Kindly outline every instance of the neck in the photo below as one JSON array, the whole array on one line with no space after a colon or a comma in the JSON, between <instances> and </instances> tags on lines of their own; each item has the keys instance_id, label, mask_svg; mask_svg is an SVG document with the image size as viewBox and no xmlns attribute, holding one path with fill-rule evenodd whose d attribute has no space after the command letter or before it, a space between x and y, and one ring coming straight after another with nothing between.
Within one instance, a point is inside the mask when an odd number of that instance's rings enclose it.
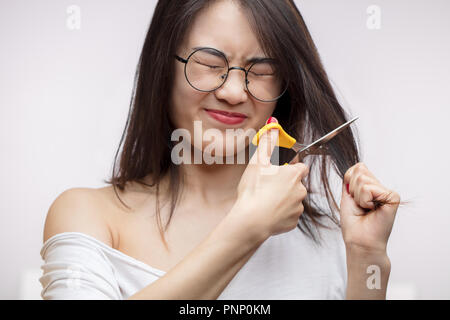
<instances>
[{"instance_id":1,"label":"neck","mask_svg":"<svg viewBox=\"0 0 450 320\"><path fill-rule=\"evenodd\" d=\"M237 188L240 181L241 177L247 166L248 160L248 152L246 151L245 163L239 164L236 156L232 164L226 164L225 158L222 164L213 164L209 165L204 163L200 164L180 164L180 172L184 179L183 192L187 197L192 197L206 206L216 207L218 205L232 202L234 203L237 197Z\"/></svg>"}]
</instances>

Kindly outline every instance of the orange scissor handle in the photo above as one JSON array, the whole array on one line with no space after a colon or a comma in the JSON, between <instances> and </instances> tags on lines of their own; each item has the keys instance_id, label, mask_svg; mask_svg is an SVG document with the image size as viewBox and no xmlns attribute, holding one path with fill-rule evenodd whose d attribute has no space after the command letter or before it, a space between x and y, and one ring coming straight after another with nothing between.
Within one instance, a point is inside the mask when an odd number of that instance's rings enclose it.
<instances>
[{"instance_id":1,"label":"orange scissor handle","mask_svg":"<svg viewBox=\"0 0 450 320\"><path fill-rule=\"evenodd\" d=\"M269 123L260 129L257 133L253 138L252 140L252 144L256 146L259 144L259 140L262 134L272 129L277 129L279 130L279 134L278 138L277 145L278 146L289 149L296 143L296 139L295 139L285 132L284 130L279 123Z\"/></svg>"}]
</instances>

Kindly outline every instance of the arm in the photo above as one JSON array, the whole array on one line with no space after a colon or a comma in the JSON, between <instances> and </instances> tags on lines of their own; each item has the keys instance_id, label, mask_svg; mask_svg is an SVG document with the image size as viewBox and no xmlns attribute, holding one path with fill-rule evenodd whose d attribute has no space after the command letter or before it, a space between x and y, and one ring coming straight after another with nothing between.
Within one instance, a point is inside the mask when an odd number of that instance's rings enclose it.
<instances>
[{"instance_id":1,"label":"arm","mask_svg":"<svg viewBox=\"0 0 450 320\"><path fill-rule=\"evenodd\" d=\"M216 299L238 272L245 264L267 237L250 231L239 221L235 220L234 215L228 214L226 218L211 232L205 240L185 257L182 261L160 278L132 296L128 299Z\"/></svg>"},{"instance_id":2,"label":"arm","mask_svg":"<svg viewBox=\"0 0 450 320\"><path fill-rule=\"evenodd\" d=\"M349 246L346 247L347 259L347 273L348 279L347 284L346 299L358 299L362 300L369 299L386 299L386 293L391 266L390 261L385 251L379 252L369 252L362 249Z\"/></svg>"},{"instance_id":3,"label":"arm","mask_svg":"<svg viewBox=\"0 0 450 320\"><path fill-rule=\"evenodd\" d=\"M261 228L257 226L253 227L242 218L249 211L235 205L228 214L205 239L178 264L159 279L132 295L128 299L216 299L236 274L250 258L261 244L269 237L268 233L260 232ZM84 232L112 246L113 242L107 220L99 214L101 208L97 203L94 190L76 188L66 191L58 197L52 205L48 213L44 230L44 242L52 236L56 234L68 231Z\"/></svg>"},{"instance_id":4,"label":"arm","mask_svg":"<svg viewBox=\"0 0 450 320\"><path fill-rule=\"evenodd\" d=\"M382 185L363 163L359 163L349 169L344 176L341 203L341 222L344 241L346 246L347 270L347 299L385 299L391 266L386 251L387 244L393 225L401 197L394 191L389 190ZM373 205L375 201L386 201L386 205L378 206Z\"/></svg>"},{"instance_id":5,"label":"arm","mask_svg":"<svg viewBox=\"0 0 450 320\"><path fill-rule=\"evenodd\" d=\"M286 166L274 166L270 164L270 158L278 138L277 130L273 130L270 135L266 133L261 136L257 150L250 160L248 165L242 176L237 189L238 197L235 204L228 214L208 236L180 262L163 276L130 297L130 299L216 299L238 272L264 241L271 235L287 232L296 228L298 220L304 209L302 203L306 196L307 192L301 181L309 172L308 167L302 163ZM73 227L70 223L71 216L87 215L80 228L92 227L91 218L96 213L79 207L74 208L69 204L65 203L54 211L66 212L69 207L73 214L63 214L64 219L59 219L62 224L57 223L52 225L63 225Z\"/></svg>"},{"instance_id":6,"label":"arm","mask_svg":"<svg viewBox=\"0 0 450 320\"><path fill-rule=\"evenodd\" d=\"M269 236L289 231L296 228L300 216L303 211L302 202L308 192L300 181L309 173L308 167L301 163L287 166L274 166L270 165L271 155L278 139L278 130L273 130L270 135L266 133L261 136L257 151L253 155L238 185L238 199L229 213L215 229L210 233L206 239L178 264L162 277L137 293L129 298L136 299L216 299L236 274L260 246ZM268 170L268 164L273 170ZM277 172L269 175L268 172Z\"/></svg>"}]
</instances>

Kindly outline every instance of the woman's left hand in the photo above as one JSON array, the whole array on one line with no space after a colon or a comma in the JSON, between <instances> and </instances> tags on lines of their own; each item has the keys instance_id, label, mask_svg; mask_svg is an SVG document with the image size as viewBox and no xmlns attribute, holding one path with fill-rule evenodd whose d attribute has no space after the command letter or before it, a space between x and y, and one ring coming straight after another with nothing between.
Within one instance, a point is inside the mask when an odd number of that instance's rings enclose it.
<instances>
[{"instance_id":1,"label":"woman's left hand","mask_svg":"<svg viewBox=\"0 0 450 320\"><path fill-rule=\"evenodd\" d=\"M395 192L384 187L368 169L365 164L360 162L348 169L344 176L342 195L340 206L341 223L343 236L347 248L351 248L360 249L368 253L385 253L388 239L390 235L400 200L400 196ZM396 204L385 204L378 208L374 205L373 200L387 200Z\"/></svg>"}]
</instances>

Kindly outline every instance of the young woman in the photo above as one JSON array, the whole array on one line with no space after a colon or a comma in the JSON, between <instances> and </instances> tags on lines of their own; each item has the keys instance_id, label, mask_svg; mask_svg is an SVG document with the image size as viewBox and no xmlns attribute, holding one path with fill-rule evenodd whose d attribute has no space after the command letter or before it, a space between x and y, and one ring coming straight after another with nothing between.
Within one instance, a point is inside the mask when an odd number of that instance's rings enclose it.
<instances>
[{"instance_id":1,"label":"young woman","mask_svg":"<svg viewBox=\"0 0 450 320\"><path fill-rule=\"evenodd\" d=\"M275 148L279 130L271 130L261 137L257 150L252 153L245 131L258 131L266 122L278 122L301 143L311 142L347 121L347 117L334 94L306 25L292 0L216 0L166 0L158 2L141 54L130 111L121 144L123 148L107 187L97 189L75 188L63 192L49 208L44 231L42 293L44 299L287 299L384 299L390 270L386 247L400 198L397 193L384 187L360 160L352 130L346 130L327 144L326 155L311 155L301 162L284 166L269 163L274 151L279 152L279 163L286 163L292 156L292 151ZM338 207L329 179L333 171L342 179L342 197ZM180 143L180 133L184 134L188 147L177 153ZM203 156L231 160L206 163ZM198 133L199 128L204 132L213 132L214 139ZM201 161L194 160L197 150L203 155ZM245 162L236 161L243 152Z\"/></svg>"}]
</instances>

